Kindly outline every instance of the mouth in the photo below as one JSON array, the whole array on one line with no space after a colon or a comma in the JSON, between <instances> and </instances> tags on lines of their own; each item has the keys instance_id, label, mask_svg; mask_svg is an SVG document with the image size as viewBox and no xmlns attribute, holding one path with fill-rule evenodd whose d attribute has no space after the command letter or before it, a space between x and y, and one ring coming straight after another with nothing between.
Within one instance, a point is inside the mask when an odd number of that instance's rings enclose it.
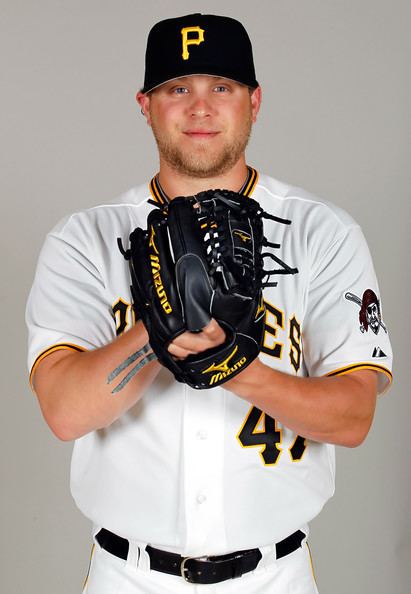
<instances>
[{"instance_id":1,"label":"mouth","mask_svg":"<svg viewBox=\"0 0 411 594\"><path fill-rule=\"evenodd\" d=\"M192 139L205 140L207 140L215 138L219 133L220 132L214 131L204 130L198 129L194 129L196 130L187 130L183 132L184 135Z\"/></svg>"}]
</instances>

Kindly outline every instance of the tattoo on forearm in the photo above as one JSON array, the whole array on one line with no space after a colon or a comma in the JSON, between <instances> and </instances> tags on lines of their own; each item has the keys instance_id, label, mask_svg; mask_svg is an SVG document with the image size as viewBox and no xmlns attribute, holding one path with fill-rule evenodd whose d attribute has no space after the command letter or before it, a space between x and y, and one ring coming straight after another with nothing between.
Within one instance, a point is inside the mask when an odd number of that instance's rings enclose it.
<instances>
[{"instance_id":1,"label":"tattoo on forearm","mask_svg":"<svg viewBox=\"0 0 411 594\"><path fill-rule=\"evenodd\" d=\"M107 379L107 383L111 383L118 375L139 357L147 353L152 349L148 343L142 347L142 348L131 355L116 368L110 373Z\"/></svg>"},{"instance_id":2,"label":"tattoo on forearm","mask_svg":"<svg viewBox=\"0 0 411 594\"><path fill-rule=\"evenodd\" d=\"M120 373L126 369L140 357L140 356L145 355L131 370L116 387L112 390L111 394L115 394L123 389L140 369L153 360L158 359L154 353L149 353L151 348L148 342L145 346L131 355L110 373L107 378L107 384L110 384Z\"/></svg>"},{"instance_id":3,"label":"tattoo on forearm","mask_svg":"<svg viewBox=\"0 0 411 594\"><path fill-rule=\"evenodd\" d=\"M156 355L153 352L147 355L134 367L132 369L118 385L113 389L111 393L115 394L122 390L125 386L134 376L141 368L151 361L157 359Z\"/></svg>"}]
</instances>

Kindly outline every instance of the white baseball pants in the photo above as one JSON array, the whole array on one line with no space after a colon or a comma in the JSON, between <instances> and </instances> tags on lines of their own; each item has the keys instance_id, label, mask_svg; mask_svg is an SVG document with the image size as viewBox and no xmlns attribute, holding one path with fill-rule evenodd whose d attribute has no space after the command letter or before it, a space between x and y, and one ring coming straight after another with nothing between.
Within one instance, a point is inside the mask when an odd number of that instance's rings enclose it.
<instances>
[{"instance_id":1,"label":"white baseball pants","mask_svg":"<svg viewBox=\"0 0 411 594\"><path fill-rule=\"evenodd\" d=\"M146 551L131 544L127 561L121 559L105 551L96 543L93 548L89 574L84 585L83 594L318 594L313 572L308 545L303 541L302 547L282 558L275 560L275 547L265 547L261 549L263 557L255 570L235 579L231 579L214 585L198 585L186 583L183 578L149 570L149 560Z\"/></svg>"}]
</instances>

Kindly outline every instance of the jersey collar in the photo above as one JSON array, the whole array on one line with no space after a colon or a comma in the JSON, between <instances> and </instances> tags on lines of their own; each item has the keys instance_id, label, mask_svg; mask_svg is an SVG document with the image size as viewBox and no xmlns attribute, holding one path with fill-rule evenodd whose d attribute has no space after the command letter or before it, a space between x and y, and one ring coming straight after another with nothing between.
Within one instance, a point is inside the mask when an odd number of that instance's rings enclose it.
<instances>
[{"instance_id":1,"label":"jersey collar","mask_svg":"<svg viewBox=\"0 0 411 594\"><path fill-rule=\"evenodd\" d=\"M158 178L158 173L151 180L149 184L149 188L152 198L147 201L156 206L162 206L169 203L170 199L166 194L161 185ZM245 196L250 197L256 187L258 179L258 172L250 166L247 166L247 177L243 185L239 191L239 193Z\"/></svg>"}]
</instances>

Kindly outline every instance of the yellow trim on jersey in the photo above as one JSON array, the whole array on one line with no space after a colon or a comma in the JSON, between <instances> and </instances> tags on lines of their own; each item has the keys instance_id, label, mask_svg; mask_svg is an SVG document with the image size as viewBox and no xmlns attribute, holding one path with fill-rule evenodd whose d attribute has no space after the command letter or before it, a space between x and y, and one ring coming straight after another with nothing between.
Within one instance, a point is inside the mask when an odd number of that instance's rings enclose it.
<instances>
[{"instance_id":1,"label":"yellow trim on jersey","mask_svg":"<svg viewBox=\"0 0 411 594\"><path fill-rule=\"evenodd\" d=\"M57 344L50 347L40 353L36 359L31 369L29 377L29 382L33 390L34 388L32 381L35 371L42 360L52 353L59 350L71 350L79 352L83 352L87 350L87 349L74 344L68 343L60 343L62 344Z\"/></svg>"},{"instance_id":2,"label":"yellow trim on jersey","mask_svg":"<svg viewBox=\"0 0 411 594\"><path fill-rule=\"evenodd\" d=\"M157 204L164 205L168 203L168 199L164 197L164 191L162 191L160 186L156 174L149 183L149 187L150 193L153 199ZM248 173L249 178L242 193L245 196L250 197L254 190L257 184L259 177L258 171L252 167L247 165Z\"/></svg>"},{"instance_id":3,"label":"yellow trim on jersey","mask_svg":"<svg viewBox=\"0 0 411 594\"><path fill-rule=\"evenodd\" d=\"M84 593L87 585L90 573L91 565L95 550L95 544L93 544L91 550L89 561L88 569L87 572L83 585L82 592Z\"/></svg>"},{"instance_id":4,"label":"yellow trim on jersey","mask_svg":"<svg viewBox=\"0 0 411 594\"><path fill-rule=\"evenodd\" d=\"M327 377L338 376L347 374L360 369L367 369L376 371L384 373L388 378L391 384L393 378L392 374L390 370L380 365L374 364L368 362L366 363L358 363L354 364L341 368L335 370L326 374Z\"/></svg>"},{"instance_id":5,"label":"yellow trim on jersey","mask_svg":"<svg viewBox=\"0 0 411 594\"><path fill-rule=\"evenodd\" d=\"M312 556L310 547L309 546L308 542L306 542L307 549L308 549L310 564L312 575L317 588L318 591L318 587L314 569Z\"/></svg>"},{"instance_id":6,"label":"yellow trim on jersey","mask_svg":"<svg viewBox=\"0 0 411 594\"><path fill-rule=\"evenodd\" d=\"M250 197L256 186L258 181L259 176L258 172L255 169L250 166L248 166L248 170L249 170L251 176L243 192L243 195Z\"/></svg>"},{"instance_id":7,"label":"yellow trim on jersey","mask_svg":"<svg viewBox=\"0 0 411 594\"><path fill-rule=\"evenodd\" d=\"M157 179L155 175L150 182L149 185L149 189L154 201L159 204L164 205L166 203L164 199L158 186Z\"/></svg>"}]
</instances>

